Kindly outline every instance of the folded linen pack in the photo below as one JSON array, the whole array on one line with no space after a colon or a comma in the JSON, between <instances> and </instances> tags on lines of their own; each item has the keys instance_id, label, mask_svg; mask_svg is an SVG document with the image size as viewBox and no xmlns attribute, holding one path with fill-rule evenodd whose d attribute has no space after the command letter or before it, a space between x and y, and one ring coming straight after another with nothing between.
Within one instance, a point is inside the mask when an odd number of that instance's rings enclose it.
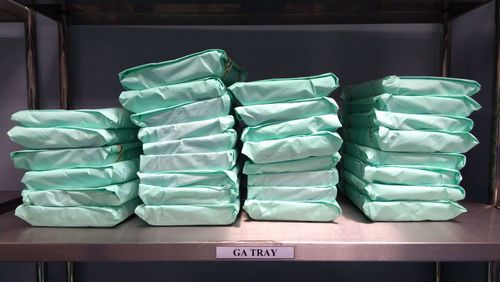
<instances>
[{"instance_id":1,"label":"folded linen pack","mask_svg":"<svg viewBox=\"0 0 500 282\"><path fill-rule=\"evenodd\" d=\"M313 186L303 187L267 186L250 186L249 184L247 199L253 200L270 201L293 201L297 202L310 201L330 201L336 198L337 194L337 190L335 186L325 186L317 187Z\"/></svg>"},{"instance_id":2,"label":"folded linen pack","mask_svg":"<svg viewBox=\"0 0 500 282\"><path fill-rule=\"evenodd\" d=\"M183 154L159 155L141 155L140 160L140 172L156 172L180 170L230 170L235 166L237 158L237 152L233 149L228 151L209 153Z\"/></svg>"},{"instance_id":3,"label":"folded linen pack","mask_svg":"<svg viewBox=\"0 0 500 282\"><path fill-rule=\"evenodd\" d=\"M302 202L286 201L267 201L247 199L243 208L253 220L275 220L298 221L310 221L327 222L335 220L341 213L341 209L335 200L325 201L306 201Z\"/></svg>"},{"instance_id":4,"label":"folded linen pack","mask_svg":"<svg viewBox=\"0 0 500 282\"><path fill-rule=\"evenodd\" d=\"M239 183L238 178L238 166L236 166L230 170L185 170L156 173L147 173L139 172L138 175L142 184L158 186L176 187L193 186L203 185L208 186L227 186L238 187Z\"/></svg>"},{"instance_id":5,"label":"folded linen pack","mask_svg":"<svg viewBox=\"0 0 500 282\"><path fill-rule=\"evenodd\" d=\"M243 170L243 173L248 175L255 174L278 173L296 172L315 171L326 170L330 170L334 169L339 162L341 158L340 154L337 152L332 155L321 156L317 157L310 157L302 159L289 161L271 163L261 164L254 163L250 161L245 162Z\"/></svg>"},{"instance_id":6,"label":"folded linen pack","mask_svg":"<svg viewBox=\"0 0 500 282\"><path fill-rule=\"evenodd\" d=\"M238 81L245 81L248 74L228 57L225 51L216 49L209 49L172 60L156 63L151 63L130 68L120 72L119 77L121 83L124 88L128 90L139 90L195 80L210 77L216 77L223 81L226 85L230 85Z\"/></svg>"},{"instance_id":7,"label":"folded linen pack","mask_svg":"<svg viewBox=\"0 0 500 282\"><path fill-rule=\"evenodd\" d=\"M133 214L134 210L140 202L139 198L135 198L121 205L114 207L99 207L89 206L67 207L49 207L29 205L21 205L16 208L15 215L26 221L30 224L34 226L61 227L112 227L120 223Z\"/></svg>"},{"instance_id":8,"label":"folded linen pack","mask_svg":"<svg viewBox=\"0 0 500 282\"><path fill-rule=\"evenodd\" d=\"M200 186L202 185L194 186L172 187L148 185L141 183L139 186L139 195L144 204L157 206L166 205L192 205L205 204L209 205L218 204L227 204L232 203L238 200L239 196L238 188L231 185L223 186Z\"/></svg>"},{"instance_id":9,"label":"folded linen pack","mask_svg":"<svg viewBox=\"0 0 500 282\"><path fill-rule=\"evenodd\" d=\"M336 168L330 170L299 172L273 173L265 174L252 174L248 175L248 185L251 186L290 187L326 187L336 185L340 179Z\"/></svg>"}]
</instances>

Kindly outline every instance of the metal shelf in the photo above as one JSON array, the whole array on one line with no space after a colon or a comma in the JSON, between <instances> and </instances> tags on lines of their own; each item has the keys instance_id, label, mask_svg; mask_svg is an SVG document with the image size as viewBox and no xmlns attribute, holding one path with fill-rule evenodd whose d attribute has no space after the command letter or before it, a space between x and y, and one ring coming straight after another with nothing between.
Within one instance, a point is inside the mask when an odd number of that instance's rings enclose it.
<instances>
[{"instance_id":1,"label":"metal shelf","mask_svg":"<svg viewBox=\"0 0 500 282\"><path fill-rule=\"evenodd\" d=\"M295 260L304 261L493 261L500 260L500 210L481 204L468 202L464 203L469 211L455 220L447 222L370 222L348 201L340 197L339 201L343 209L343 216L333 223L267 222L251 221L244 212L233 225L217 227L151 227L135 216L113 228L49 228L31 227L13 215L13 211L0 215L0 261L200 261L215 260L216 246L291 246L295 248Z\"/></svg>"}]
</instances>

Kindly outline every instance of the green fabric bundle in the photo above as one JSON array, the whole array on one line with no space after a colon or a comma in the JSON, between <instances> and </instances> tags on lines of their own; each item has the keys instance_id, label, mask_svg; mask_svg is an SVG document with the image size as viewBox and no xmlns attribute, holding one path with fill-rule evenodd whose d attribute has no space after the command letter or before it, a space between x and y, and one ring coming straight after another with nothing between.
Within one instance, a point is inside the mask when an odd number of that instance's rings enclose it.
<instances>
[{"instance_id":1,"label":"green fabric bundle","mask_svg":"<svg viewBox=\"0 0 500 282\"><path fill-rule=\"evenodd\" d=\"M474 81L462 79L434 77L403 77L391 76L385 78L347 87L343 91L342 96L345 101L345 114L343 118L347 128L344 133L348 140L345 144L342 164L340 188L369 219L376 221L403 221L450 220L467 210L455 202L465 199L465 190L459 186L462 179L459 170L464 167L466 159L464 154L480 142L470 133L474 122L466 117L473 112L480 109L480 105L470 97L480 91L480 85Z\"/></svg>"}]
</instances>

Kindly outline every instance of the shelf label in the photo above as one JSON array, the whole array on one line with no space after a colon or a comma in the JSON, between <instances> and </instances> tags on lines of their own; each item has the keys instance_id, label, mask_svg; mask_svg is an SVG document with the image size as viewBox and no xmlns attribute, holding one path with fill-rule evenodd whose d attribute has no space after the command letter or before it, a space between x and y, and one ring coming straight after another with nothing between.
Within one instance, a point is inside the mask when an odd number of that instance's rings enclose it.
<instances>
[{"instance_id":1,"label":"shelf label","mask_svg":"<svg viewBox=\"0 0 500 282\"><path fill-rule=\"evenodd\" d=\"M259 246L251 247L244 247L234 246L232 247L216 247L216 258L219 259L294 259L294 247L257 247Z\"/></svg>"}]
</instances>

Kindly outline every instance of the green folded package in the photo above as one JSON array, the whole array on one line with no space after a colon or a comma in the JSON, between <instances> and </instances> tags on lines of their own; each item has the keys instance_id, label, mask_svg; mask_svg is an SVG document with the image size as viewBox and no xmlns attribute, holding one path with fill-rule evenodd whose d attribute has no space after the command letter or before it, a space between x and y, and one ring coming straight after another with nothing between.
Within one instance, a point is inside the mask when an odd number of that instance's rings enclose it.
<instances>
[{"instance_id":1,"label":"green folded package","mask_svg":"<svg viewBox=\"0 0 500 282\"><path fill-rule=\"evenodd\" d=\"M274 123L251 127L246 127L243 132L240 140L244 142L249 141L261 141L266 140L279 139L296 135L307 135L323 131L335 131L342 126L336 113L335 114L323 115L288 121Z\"/></svg>"},{"instance_id":2,"label":"green folded package","mask_svg":"<svg viewBox=\"0 0 500 282\"><path fill-rule=\"evenodd\" d=\"M185 82L210 77L216 77L222 80L226 85L230 85L238 81L246 81L247 73L229 58L224 50L210 49L171 60L162 62L145 64L124 70L119 75L120 82L125 89L130 90L141 90L161 86Z\"/></svg>"},{"instance_id":3,"label":"green folded package","mask_svg":"<svg viewBox=\"0 0 500 282\"><path fill-rule=\"evenodd\" d=\"M349 101L349 103L346 103L344 108L346 113L353 113L368 112L373 109L376 109L382 111L415 114L427 114L446 115L463 117L467 117L473 112L478 110L482 107L474 100L467 96L397 96L389 94L381 94L381 95L369 98Z\"/></svg>"},{"instance_id":4,"label":"green folded package","mask_svg":"<svg viewBox=\"0 0 500 282\"><path fill-rule=\"evenodd\" d=\"M451 185L458 185L462 179L460 172L456 170L419 166L392 166L388 165L384 166L373 166L365 164L357 159L345 154L343 156L343 168L349 172L368 182L387 184L412 185L424 185L433 186L450 184Z\"/></svg>"},{"instance_id":5,"label":"green folded package","mask_svg":"<svg viewBox=\"0 0 500 282\"><path fill-rule=\"evenodd\" d=\"M156 142L143 144L143 148L144 154L149 155L172 154L195 153L204 153L226 151L234 148L237 140L237 134L235 130L230 129L224 133L202 137L186 138L178 140Z\"/></svg>"},{"instance_id":6,"label":"green folded package","mask_svg":"<svg viewBox=\"0 0 500 282\"><path fill-rule=\"evenodd\" d=\"M356 189L356 191L374 201L459 201L465 199L465 192L463 188L457 185L422 186L398 185L381 184L368 182L352 174L345 170L341 172L344 188L347 189Z\"/></svg>"},{"instance_id":7,"label":"green folded package","mask_svg":"<svg viewBox=\"0 0 500 282\"><path fill-rule=\"evenodd\" d=\"M231 109L231 99L229 95L225 95L218 98L195 102L179 106L176 106L149 111L131 115L131 120L137 125L141 127L145 127L184 123L216 118L228 115Z\"/></svg>"},{"instance_id":8,"label":"green folded package","mask_svg":"<svg viewBox=\"0 0 500 282\"><path fill-rule=\"evenodd\" d=\"M70 190L58 190L54 189L48 190L34 190L26 189L22 191L23 204L28 205L59 207L86 206L106 207L107 206L119 206L137 197L138 195L138 191L139 179L126 182L102 187L92 188L77 188Z\"/></svg>"},{"instance_id":9,"label":"green folded package","mask_svg":"<svg viewBox=\"0 0 500 282\"><path fill-rule=\"evenodd\" d=\"M198 101L220 97L228 93L225 86L218 78L206 78L203 79L176 84L139 90L135 90L123 91L120 95L119 99L123 107L135 113L144 112L161 108L165 108L187 104Z\"/></svg>"},{"instance_id":10,"label":"green folded package","mask_svg":"<svg viewBox=\"0 0 500 282\"><path fill-rule=\"evenodd\" d=\"M310 157L302 159L282 162L269 163L265 164L257 164L250 161L246 161L243 169L243 173L248 175L255 174L278 173L297 172L312 171L329 170L334 169L339 162L341 158L340 154L337 152L336 154L316 157Z\"/></svg>"},{"instance_id":11,"label":"green folded package","mask_svg":"<svg viewBox=\"0 0 500 282\"><path fill-rule=\"evenodd\" d=\"M269 163L296 160L316 156L332 155L340 149L342 142L341 137L336 133L335 133L325 131L305 136L297 136L274 140L269 140L257 142L245 142L242 149L242 153L249 157L249 159L255 163Z\"/></svg>"},{"instance_id":12,"label":"green folded package","mask_svg":"<svg viewBox=\"0 0 500 282\"><path fill-rule=\"evenodd\" d=\"M16 126L6 133L12 141L26 148L33 149L52 149L75 148L98 147L133 142L137 141L137 129L101 129L79 128L31 128Z\"/></svg>"},{"instance_id":13,"label":"green folded package","mask_svg":"<svg viewBox=\"0 0 500 282\"><path fill-rule=\"evenodd\" d=\"M237 158L237 153L234 149L229 151L210 153L182 154L162 155L142 155L140 158L140 172L157 172L183 170L230 170L235 166Z\"/></svg>"},{"instance_id":14,"label":"green folded package","mask_svg":"<svg viewBox=\"0 0 500 282\"><path fill-rule=\"evenodd\" d=\"M306 77L269 79L249 82L241 82L231 85L229 89L242 105L249 105L273 103L297 100L323 97L327 96L339 86L339 80L333 73L326 73L319 75Z\"/></svg>"},{"instance_id":15,"label":"green folded package","mask_svg":"<svg viewBox=\"0 0 500 282\"><path fill-rule=\"evenodd\" d=\"M260 186L283 187L322 187L333 186L337 184L339 180L339 177L337 169L332 169L330 170L299 172L276 173L262 174L254 174L248 175L248 180L247 182L249 186Z\"/></svg>"},{"instance_id":16,"label":"green folded package","mask_svg":"<svg viewBox=\"0 0 500 282\"><path fill-rule=\"evenodd\" d=\"M460 170L465 166L466 158L464 154L446 153L422 153L400 152L390 152L382 151L348 142L345 142L343 148L344 152L362 161L362 162L376 166L391 165L416 165L449 169Z\"/></svg>"},{"instance_id":17,"label":"green folded package","mask_svg":"<svg viewBox=\"0 0 500 282\"><path fill-rule=\"evenodd\" d=\"M95 188L129 181L138 178L136 174L138 170L139 158L133 160L123 161L100 167L84 168L61 169L42 171L27 171L24 175L21 181L30 189L35 190L40 190L61 189L70 190L81 187Z\"/></svg>"},{"instance_id":18,"label":"green folded package","mask_svg":"<svg viewBox=\"0 0 500 282\"><path fill-rule=\"evenodd\" d=\"M34 226L59 227L112 227L122 222L133 214L135 209L140 202L139 198L135 198L122 205L115 207L94 207L90 206L70 207L48 207L29 205L19 205L14 214Z\"/></svg>"},{"instance_id":19,"label":"green folded package","mask_svg":"<svg viewBox=\"0 0 500 282\"><path fill-rule=\"evenodd\" d=\"M360 99L374 96L385 93L408 96L442 95L471 96L480 91L481 85L475 81L464 79L441 77L419 76L389 76L384 78L370 81L355 85L344 87L342 95L342 98L348 100Z\"/></svg>"},{"instance_id":20,"label":"green folded package","mask_svg":"<svg viewBox=\"0 0 500 282\"><path fill-rule=\"evenodd\" d=\"M207 170L185 171L181 171L158 173L137 173L140 179L142 184L157 186L175 187L194 186L204 185L205 186L231 186L236 188L239 186L238 175L238 167L236 166L231 170Z\"/></svg>"},{"instance_id":21,"label":"green folded package","mask_svg":"<svg viewBox=\"0 0 500 282\"><path fill-rule=\"evenodd\" d=\"M435 131L399 130L393 130L383 127L371 129L351 129L347 130L347 139L358 144L386 151L399 152L410 152L433 153L439 152L446 153L464 153L476 146L479 142L472 134L465 132L460 133L456 132Z\"/></svg>"},{"instance_id":22,"label":"green folded package","mask_svg":"<svg viewBox=\"0 0 500 282\"><path fill-rule=\"evenodd\" d=\"M342 190L355 205L372 221L444 221L452 219L467 211L466 209L457 203L452 201L373 201L364 196L356 191L356 189L344 189Z\"/></svg>"},{"instance_id":23,"label":"green folded package","mask_svg":"<svg viewBox=\"0 0 500 282\"><path fill-rule=\"evenodd\" d=\"M250 186L249 184L248 189L247 199L251 200L274 201L294 201L298 202L303 201L330 201L336 198L337 194L337 190L335 186L325 187L316 187L312 186L306 187L288 187L258 186Z\"/></svg>"},{"instance_id":24,"label":"green folded package","mask_svg":"<svg viewBox=\"0 0 500 282\"><path fill-rule=\"evenodd\" d=\"M140 142L139 142L93 148L68 149L34 150L24 150L12 152L10 156L13 161L16 168L35 171L44 170L49 170L67 168L98 167L111 164L122 161L134 159L138 158L142 151Z\"/></svg>"},{"instance_id":25,"label":"green folded package","mask_svg":"<svg viewBox=\"0 0 500 282\"><path fill-rule=\"evenodd\" d=\"M158 126L141 128L139 129L138 138L144 143L165 141L178 140L184 138L188 138L199 137L218 134L225 132L233 127L235 122L234 117L230 115L220 117L206 120Z\"/></svg>"},{"instance_id":26,"label":"green folded package","mask_svg":"<svg viewBox=\"0 0 500 282\"><path fill-rule=\"evenodd\" d=\"M308 201L304 202L280 201L246 200L243 208L253 220L272 220L295 221L308 221L327 222L334 221L341 213L341 208L334 199L327 201Z\"/></svg>"},{"instance_id":27,"label":"green folded package","mask_svg":"<svg viewBox=\"0 0 500 282\"><path fill-rule=\"evenodd\" d=\"M403 130L439 130L453 132L469 132L473 127L473 122L470 118L448 116L444 116L424 114L409 114L388 112L375 110L372 110L367 113L362 113L352 114L347 117L347 122L349 127L364 128L372 128L382 126L392 129Z\"/></svg>"},{"instance_id":28,"label":"green folded package","mask_svg":"<svg viewBox=\"0 0 500 282\"><path fill-rule=\"evenodd\" d=\"M241 120L248 126L255 126L264 124L305 118L315 116L330 114L335 114L338 110L338 106L334 100L325 96L324 98L316 98L312 99L289 102L256 105L236 107L235 109L237 117Z\"/></svg>"},{"instance_id":29,"label":"green folded package","mask_svg":"<svg viewBox=\"0 0 500 282\"><path fill-rule=\"evenodd\" d=\"M141 183L139 187L139 196L145 205L159 206L164 205L201 205L206 204L210 205L225 204L229 204L235 202L238 198L239 195L238 190L230 186L195 186L173 187L156 186L144 184Z\"/></svg>"},{"instance_id":30,"label":"green folded package","mask_svg":"<svg viewBox=\"0 0 500 282\"><path fill-rule=\"evenodd\" d=\"M171 205L155 206L139 205L134 212L142 219L151 225L162 226L178 226L201 225L230 225L235 221L239 212L240 204L239 200L230 204L208 205Z\"/></svg>"},{"instance_id":31,"label":"green folded package","mask_svg":"<svg viewBox=\"0 0 500 282\"><path fill-rule=\"evenodd\" d=\"M11 116L11 120L24 127L40 127L44 128L51 127L78 127L83 128L106 129L134 128L136 127L130 120L130 112L121 108L105 108L103 109L92 109L70 110L55 109L51 110L23 110L15 113Z\"/></svg>"}]
</instances>

